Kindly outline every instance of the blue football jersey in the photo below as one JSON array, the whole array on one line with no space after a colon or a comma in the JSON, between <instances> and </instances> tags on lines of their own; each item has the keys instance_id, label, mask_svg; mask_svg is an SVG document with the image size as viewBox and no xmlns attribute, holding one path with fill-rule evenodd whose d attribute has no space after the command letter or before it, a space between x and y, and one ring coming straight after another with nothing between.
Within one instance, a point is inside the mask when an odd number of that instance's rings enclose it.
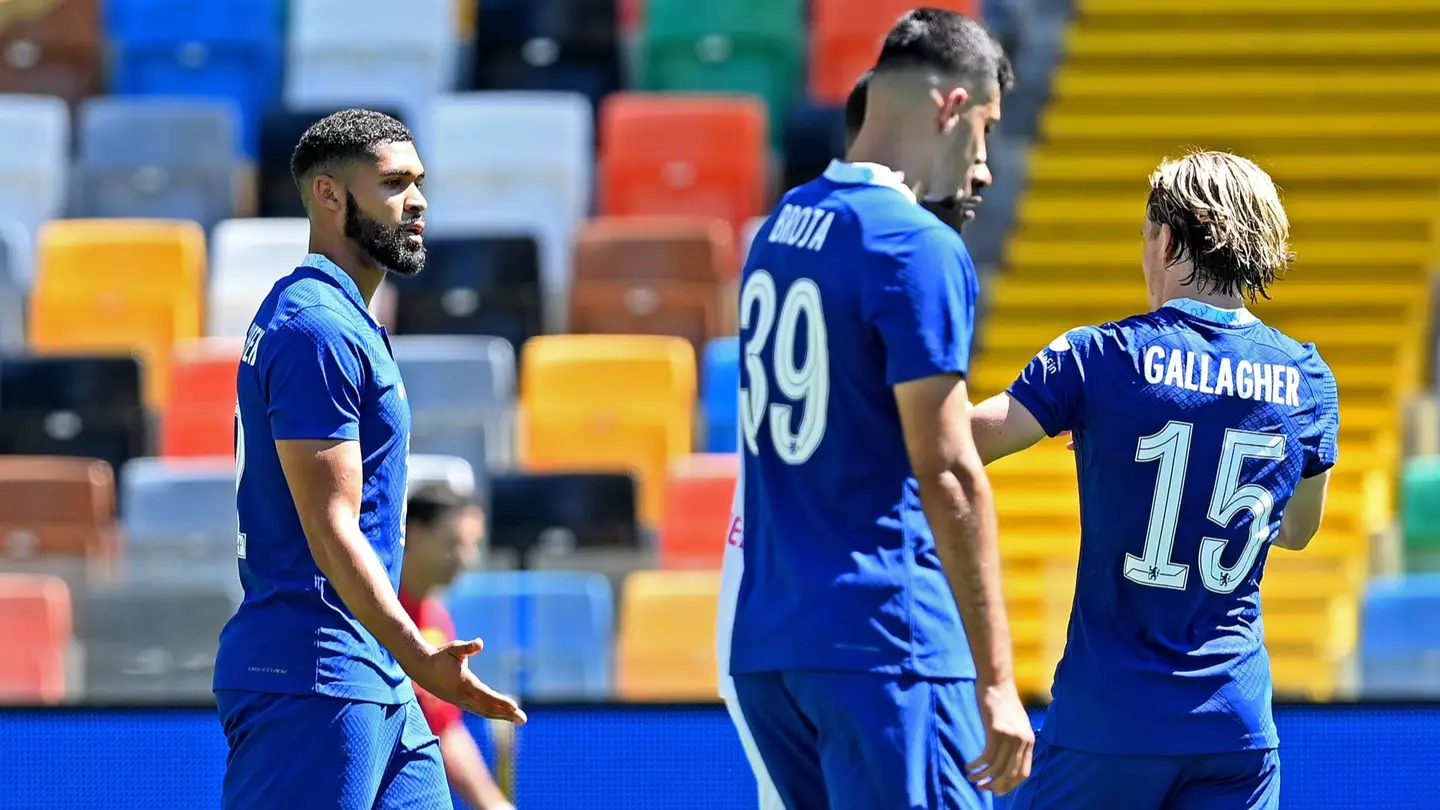
<instances>
[{"instance_id":1,"label":"blue football jersey","mask_svg":"<svg viewBox=\"0 0 1440 810\"><path fill-rule=\"evenodd\" d=\"M759 231L744 268L740 305L742 494L733 536L743 538L743 570L736 599L730 657L731 674L789 670L863 671L936 677L975 677L967 641L920 502L903 437L892 386L928 376L966 373L978 280L960 237L919 205L897 175L881 166L834 162L819 179L790 191Z\"/></svg>"},{"instance_id":2,"label":"blue football jersey","mask_svg":"<svg viewBox=\"0 0 1440 810\"><path fill-rule=\"evenodd\" d=\"M1263 635L1259 587L1269 547L1299 480L1321 474L1335 463L1338 414L1336 382L1313 345L1294 341L1243 310L1226 310L1180 298L1153 312L1114 323L1071 330L1037 354L1009 390L1051 436L1072 430L1078 475L1081 528L1077 583L1066 649L1057 668L1051 703L1041 734L1055 745L1100 753L1181 755L1273 748L1279 744L1271 712L1272 684Z\"/></svg>"},{"instance_id":3,"label":"blue football jersey","mask_svg":"<svg viewBox=\"0 0 1440 810\"><path fill-rule=\"evenodd\" d=\"M269 293L250 327L237 374L236 451L239 573L245 594L240 608L221 633L214 688L293 694L315 693L338 698L397 704L414 696L410 682L390 655L343 604L314 561L277 455L275 440L358 440L364 460L360 527L397 589L401 572L411 414L385 330L371 319L359 290L346 273L323 256L313 254Z\"/></svg>"}]
</instances>

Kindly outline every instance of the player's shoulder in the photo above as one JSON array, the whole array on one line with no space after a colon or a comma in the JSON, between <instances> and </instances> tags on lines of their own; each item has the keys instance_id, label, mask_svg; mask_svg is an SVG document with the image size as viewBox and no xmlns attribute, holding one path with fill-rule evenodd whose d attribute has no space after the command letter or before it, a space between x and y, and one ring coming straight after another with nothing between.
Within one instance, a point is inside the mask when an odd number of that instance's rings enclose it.
<instances>
[{"instance_id":1,"label":"player's shoulder","mask_svg":"<svg viewBox=\"0 0 1440 810\"><path fill-rule=\"evenodd\" d=\"M1296 366L1309 373L1333 378L1333 374L1328 364L1322 357L1316 344L1295 339L1269 324L1263 324L1263 333L1270 344L1294 361Z\"/></svg>"},{"instance_id":2,"label":"player's shoulder","mask_svg":"<svg viewBox=\"0 0 1440 810\"><path fill-rule=\"evenodd\" d=\"M354 340L360 331L355 306L331 284L322 279L302 274L295 274L279 281L271 293L268 323L261 325L271 332L291 331L319 340Z\"/></svg>"}]
</instances>

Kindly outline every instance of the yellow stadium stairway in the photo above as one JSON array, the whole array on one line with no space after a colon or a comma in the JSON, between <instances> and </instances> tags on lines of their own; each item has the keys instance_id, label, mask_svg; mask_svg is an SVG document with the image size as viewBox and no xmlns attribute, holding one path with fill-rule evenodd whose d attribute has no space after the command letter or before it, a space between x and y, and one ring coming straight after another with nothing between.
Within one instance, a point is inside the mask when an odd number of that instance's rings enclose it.
<instances>
[{"instance_id":1,"label":"yellow stadium stairway","mask_svg":"<svg viewBox=\"0 0 1440 810\"><path fill-rule=\"evenodd\" d=\"M1137 0L1079 0L1030 165L1029 191L1020 203L1003 273L990 283L973 384L976 400L1002 390L1036 351L1069 327L1119 318L1146 308L1139 262L1147 176L1163 157L1194 147L1229 149L1257 160L1282 186L1299 261L1256 313L1296 338L1316 342L1338 378L1342 407L1341 456L1323 531L1304 554L1274 551L1263 587L1267 630L1279 693L1326 696L1342 685L1345 659L1355 644L1357 599L1367 573L1370 535L1388 514L1402 398L1420 381L1440 204L1440 7L1432 0L1218 0L1184 4ZM1064 637L1078 532L1073 462L1062 441L1053 441L993 468L1024 689L1044 694Z\"/></svg>"}]
</instances>

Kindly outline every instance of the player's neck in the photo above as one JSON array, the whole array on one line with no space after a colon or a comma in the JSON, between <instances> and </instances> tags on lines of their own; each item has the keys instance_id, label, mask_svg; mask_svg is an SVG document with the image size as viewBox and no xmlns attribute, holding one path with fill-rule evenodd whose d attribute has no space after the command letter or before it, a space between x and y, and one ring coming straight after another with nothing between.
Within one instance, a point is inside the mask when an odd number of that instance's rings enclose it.
<instances>
[{"instance_id":1,"label":"player's neck","mask_svg":"<svg viewBox=\"0 0 1440 810\"><path fill-rule=\"evenodd\" d=\"M884 166L901 175L904 184L919 195L923 182L934 163L933 154L929 148L921 148L903 138L887 136L875 129L862 129L845 158L848 163L871 163Z\"/></svg>"},{"instance_id":2,"label":"player's neck","mask_svg":"<svg viewBox=\"0 0 1440 810\"><path fill-rule=\"evenodd\" d=\"M338 245L325 238L318 238L313 227L308 249L310 253L322 255L339 267L354 281L366 305L369 306L386 274L384 269L376 266L349 239L342 239Z\"/></svg>"},{"instance_id":3,"label":"player's neck","mask_svg":"<svg viewBox=\"0 0 1440 810\"><path fill-rule=\"evenodd\" d=\"M1188 299L1217 308L1230 310L1246 308L1246 303L1240 296L1199 290L1194 285L1174 285L1167 290L1162 290L1158 301L1154 303L1157 308L1172 300L1179 299Z\"/></svg>"}]
</instances>

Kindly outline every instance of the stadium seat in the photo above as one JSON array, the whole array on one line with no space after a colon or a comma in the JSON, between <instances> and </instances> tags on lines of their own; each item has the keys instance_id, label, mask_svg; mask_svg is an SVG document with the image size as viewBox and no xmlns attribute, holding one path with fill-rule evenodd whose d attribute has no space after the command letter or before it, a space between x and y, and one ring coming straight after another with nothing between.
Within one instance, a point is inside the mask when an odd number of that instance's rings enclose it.
<instances>
[{"instance_id":1,"label":"stadium seat","mask_svg":"<svg viewBox=\"0 0 1440 810\"><path fill-rule=\"evenodd\" d=\"M512 465L514 452L514 410L516 398L516 361L513 347L504 339L489 337L436 336L398 336L392 339L392 352L403 377L412 415L411 452L459 456L471 465L475 473L485 477L489 470L506 470Z\"/></svg>"},{"instance_id":2,"label":"stadium seat","mask_svg":"<svg viewBox=\"0 0 1440 810\"><path fill-rule=\"evenodd\" d=\"M687 0L647 0L641 41L641 88L652 91L741 93L758 96L766 103L771 121L780 122L803 84L805 0L742 0L738 2L696 4Z\"/></svg>"},{"instance_id":3,"label":"stadium seat","mask_svg":"<svg viewBox=\"0 0 1440 810\"><path fill-rule=\"evenodd\" d=\"M284 105L292 109L354 106L396 108L417 115L435 96L454 87L458 44L454 34L452 0L417 0L406 5L403 25L397 25L393 6L386 0L291 0L284 91Z\"/></svg>"},{"instance_id":4,"label":"stadium seat","mask_svg":"<svg viewBox=\"0 0 1440 810\"><path fill-rule=\"evenodd\" d=\"M32 239L42 223L63 214L69 187L69 167L71 144L71 113L62 99L55 97L5 94L0 96L0 220L22 222ZM27 266L23 269L27 280L31 277L31 268Z\"/></svg>"},{"instance_id":5,"label":"stadium seat","mask_svg":"<svg viewBox=\"0 0 1440 810\"><path fill-rule=\"evenodd\" d=\"M276 282L295 269L308 253L309 223L303 217L278 218L229 219L219 223L213 231L210 247L211 269L208 285L207 334L214 337L244 338L257 310ZM291 182L290 191L298 200L298 193Z\"/></svg>"},{"instance_id":6,"label":"stadium seat","mask_svg":"<svg viewBox=\"0 0 1440 810\"><path fill-rule=\"evenodd\" d=\"M614 599L609 581L599 574L576 572L470 572L452 584L445 599L459 639L482 638L486 650L468 660L478 677L497 690L524 698L598 701L611 697L614 632Z\"/></svg>"},{"instance_id":7,"label":"stadium seat","mask_svg":"<svg viewBox=\"0 0 1440 810\"><path fill-rule=\"evenodd\" d=\"M222 579L238 589L235 568L237 527L236 496L236 471L233 459L228 455L218 457L175 459L149 457L133 459L122 470L119 498L121 525L125 538L125 572L128 577L165 570L212 582Z\"/></svg>"},{"instance_id":8,"label":"stadium seat","mask_svg":"<svg viewBox=\"0 0 1440 810\"><path fill-rule=\"evenodd\" d=\"M489 497L490 549L514 558L517 568L529 569L540 554L562 557L587 552L633 554L642 548L642 538L637 520L636 483L629 474L583 473L517 473L495 475L490 482Z\"/></svg>"},{"instance_id":9,"label":"stadium seat","mask_svg":"<svg viewBox=\"0 0 1440 810\"><path fill-rule=\"evenodd\" d=\"M181 578L131 579L96 587L77 596L75 634L84 650L85 698L91 701L164 703L210 701L220 631L239 605L235 594L214 588L207 582L194 582Z\"/></svg>"},{"instance_id":10,"label":"stadium seat","mask_svg":"<svg viewBox=\"0 0 1440 810\"><path fill-rule=\"evenodd\" d=\"M62 2L11 2L6 4L6 23L0 37L0 92L58 96L73 105L84 99L102 92L104 59L102 50L100 0L66 0Z\"/></svg>"},{"instance_id":11,"label":"stadium seat","mask_svg":"<svg viewBox=\"0 0 1440 810\"><path fill-rule=\"evenodd\" d=\"M0 221L0 352L16 352L22 350L26 342L25 321L25 299L31 263L31 237L24 223L12 220Z\"/></svg>"},{"instance_id":12,"label":"stadium seat","mask_svg":"<svg viewBox=\"0 0 1440 810\"><path fill-rule=\"evenodd\" d=\"M895 23L915 5L908 0L813 0L811 5L809 85L811 99L817 103L835 106L842 105L859 77L874 65L886 34ZM976 16L978 11L976 0L938 0L932 5Z\"/></svg>"},{"instance_id":13,"label":"stadium seat","mask_svg":"<svg viewBox=\"0 0 1440 810\"><path fill-rule=\"evenodd\" d=\"M720 583L719 572L677 571L639 571L628 577L621 593L617 661L617 698L634 701L713 701L718 693L715 633Z\"/></svg>"},{"instance_id":14,"label":"stadium seat","mask_svg":"<svg viewBox=\"0 0 1440 810\"><path fill-rule=\"evenodd\" d=\"M739 355L739 339L732 336L716 338L707 344L702 355L700 375L700 401L704 427L703 450L708 453L736 452L738 439Z\"/></svg>"},{"instance_id":15,"label":"stadium seat","mask_svg":"<svg viewBox=\"0 0 1440 810\"><path fill-rule=\"evenodd\" d=\"M63 580L50 576L3 573L0 577L0 648L6 652L0 656L0 704L59 704L67 697L66 653L72 638L72 608L69 590Z\"/></svg>"},{"instance_id":16,"label":"stadium seat","mask_svg":"<svg viewBox=\"0 0 1440 810\"><path fill-rule=\"evenodd\" d=\"M1402 475L1401 529L1405 552L1405 567L1408 572L1440 572L1440 456L1413 457L1405 463Z\"/></svg>"},{"instance_id":17,"label":"stadium seat","mask_svg":"<svg viewBox=\"0 0 1440 810\"><path fill-rule=\"evenodd\" d=\"M677 460L669 470L666 517L660 532L659 546L661 564L667 568L719 568L731 521L740 458L733 453L691 455Z\"/></svg>"},{"instance_id":18,"label":"stadium seat","mask_svg":"<svg viewBox=\"0 0 1440 810\"><path fill-rule=\"evenodd\" d=\"M768 143L767 117L763 104L755 98L734 96L617 94L607 97L600 111L599 213L610 215L689 215L721 218L738 230L748 218L764 213Z\"/></svg>"},{"instance_id":19,"label":"stadium seat","mask_svg":"<svg viewBox=\"0 0 1440 810\"><path fill-rule=\"evenodd\" d=\"M426 234L427 256L425 272L406 278L392 277L396 295L396 332L404 334L497 336L510 342L518 351L530 337L543 332L543 308L539 244L530 236L432 237Z\"/></svg>"},{"instance_id":20,"label":"stadium seat","mask_svg":"<svg viewBox=\"0 0 1440 810\"><path fill-rule=\"evenodd\" d=\"M571 296L570 330L584 334L637 334L670 335L687 339L698 353L711 338L732 331L733 324L727 315L734 307L731 283L737 274L732 230L721 220L684 217L607 217L590 221L581 232L576 245L575 280Z\"/></svg>"},{"instance_id":21,"label":"stadium seat","mask_svg":"<svg viewBox=\"0 0 1440 810\"><path fill-rule=\"evenodd\" d=\"M107 28L113 50L110 78L112 93L127 95L218 98L231 100L239 109L237 140L247 157L255 154L259 116L278 99L283 55L283 0L231 0L227 2L194 3L183 0L110 0L105 6Z\"/></svg>"},{"instance_id":22,"label":"stadium seat","mask_svg":"<svg viewBox=\"0 0 1440 810\"><path fill-rule=\"evenodd\" d=\"M202 289L206 263L204 233L194 222L139 220L61 220L45 224L38 243L36 280L30 303L30 346L41 353L113 352L138 354L145 369L146 401L157 410L169 396L171 354L176 343L201 336Z\"/></svg>"},{"instance_id":23,"label":"stadium seat","mask_svg":"<svg viewBox=\"0 0 1440 810\"><path fill-rule=\"evenodd\" d=\"M306 130L320 119L343 108L335 105L321 105L308 109L291 109L279 108L268 111L261 120L258 149L258 212L261 217L305 218L306 214L301 197L291 173L290 162L296 146ZM404 121L404 115L390 107L370 105L370 109L385 113Z\"/></svg>"},{"instance_id":24,"label":"stadium seat","mask_svg":"<svg viewBox=\"0 0 1440 810\"><path fill-rule=\"evenodd\" d=\"M236 168L240 153L237 141L239 110L231 100L182 100L136 97L103 97L87 100L78 109L76 127L79 148L70 207L74 216L105 218L118 217L196 220L207 230L221 220L234 215L236 206Z\"/></svg>"},{"instance_id":25,"label":"stadium seat","mask_svg":"<svg viewBox=\"0 0 1440 810\"><path fill-rule=\"evenodd\" d=\"M408 471L409 486L412 492L424 486L435 485L446 486L456 493L467 496L475 496L478 490L475 471L471 465L462 458L450 455L438 455L413 453L409 456Z\"/></svg>"},{"instance_id":26,"label":"stadium seat","mask_svg":"<svg viewBox=\"0 0 1440 810\"><path fill-rule=\"evenodd\" d=\"M527 234L539 239L542 285L550 315L556 314L570 283L570 252L575 233L590 209L593 184L594 143L591 107L583 97L572 93L494 92L457 94L439 97L433 106L422 156L427 168L427 224L436 236Z\"/></svg>"},{"instance_id":27,"label":"stadium seat","mask_svg":"<svg viewBox=\"0 0 1440 810\"><path fill-rule=\"evenodd\" d=\"M54 574L74 583L111 576L119 543L115 528L115 484L111 468L102 461L41 456L0 456L0 564L6 571Z\"/></svg>"},{"instance_id":28,"label":"stadium seat","mask_svg":"<svg viewBox=\"0 0 1440 810\"><path fill-rule=\"evenodd\" d=\"M481 0L470 85L475 90L560 91L584 95L591 109L620 86L620 50L614 0Z\"/></svg>"},{"instance_id":29,"label":"stadium seat","mask_svg":"<svg viewBox=\"0 0 1440 810\"><path fill-rule=\"evenodd\" d=\"M653 336L568 335L533 338L522 357L521 392L522 422L521 457L526 467L534 471L597 471L630 472L636 476L640 490L640 517L643 524L655 526L664 515L664 479L671 459L691 451L696 382L694 349L682 339Z\"/></svg>"},{"instance_id":30,"label":"stadium seat","mask_svg":"<svg viewBox=\"0 0 1440 810\"><path fill-rule=\"evenodd\" d=\"M148 453L151 432L142 402L141 371L133 357L52 357L13 355L0 358L0 454L54 456L100 459L118 471L128 459Z\"/></svg>"},{"instance_id":31,"label":"stadium seat","mask_svg":"<svg viewBox=\"0 0 1440 810\"><path fill-rule=\"evenodd\" d=\"M234 456L234 413L236 401L236 374L242 346L239 339L213 338L186 342L179 345L173 355L173 384L160 426L159 454L166 457L185 457Z\"/></svg>"},{"instance_id":32,"label":"stadium seat","mask_svg":"<svg viewBox=\"0 0 1440 810\"><path fill-rule=\"evenodd\" d=\"M1368 585L1362 609L1359 656L1361 696L1367 699L1417 701L1440 698L1440 623L1435 620L1440 614L1440 574L1429 573L1374 579Z\"/></svg>"}]
</instances>

